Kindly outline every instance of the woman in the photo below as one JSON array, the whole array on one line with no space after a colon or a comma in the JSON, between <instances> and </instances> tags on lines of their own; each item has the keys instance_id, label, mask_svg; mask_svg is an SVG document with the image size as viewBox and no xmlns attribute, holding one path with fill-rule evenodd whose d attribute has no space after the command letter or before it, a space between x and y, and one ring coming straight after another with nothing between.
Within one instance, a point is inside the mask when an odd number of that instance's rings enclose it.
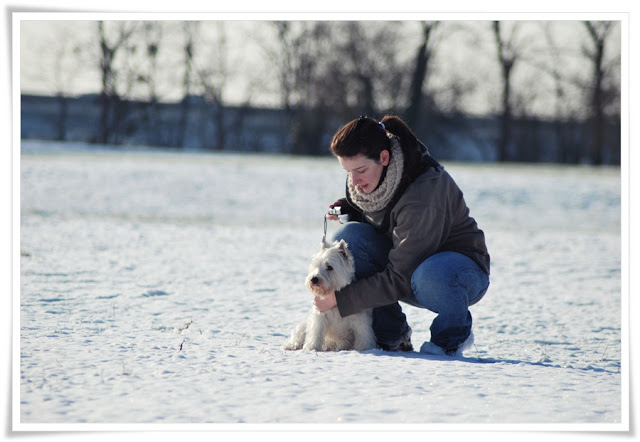
<instances>
[{"instance_id":1,"label":"woman","mask_svg":"<svg viewBox=\"0 0 640 442\"><path fill-rule=\"evenodd\" d=\"M478 302L485 294L489 285L489 258L483 233L469 213L462 193L454 181L401 119L394 116L387 116L380 122L366 116L354 120L339 129L332 139L330 149L347 173L346 197L335 202L329 208L340 207L342 214L348 214L351 221L341 226L333 237L347 241L356 261L356 281L341 290L323 298L317 297L314 302L319 312L337 306L342 317L373 307L373 326L380 348L391 351L412 351L411 330L398 301L438 313L431 326L431 341L422 344L421 353L458 355L473 343L472 320L468 307ZM337 220L338 216L328 215L328 219Z\"/></svg>"}]
</instances>

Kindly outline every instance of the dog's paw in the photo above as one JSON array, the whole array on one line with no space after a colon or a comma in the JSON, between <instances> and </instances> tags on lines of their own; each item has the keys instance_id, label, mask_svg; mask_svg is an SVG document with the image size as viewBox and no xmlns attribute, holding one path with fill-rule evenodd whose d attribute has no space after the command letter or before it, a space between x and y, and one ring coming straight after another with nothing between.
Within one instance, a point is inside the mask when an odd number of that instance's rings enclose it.
<instances>
[{"instance_id":1,"label":"dog's paw","mask_svg":"<svg viewBox=\"0 0 640 442\"><path fill-rule=\"evenodd\" d=\"M282 349L286 351L292 351L299 350L303 347L297 343L292 341L288 341L282 345Z\"/></svg>"},{"instance_id":2,"label":"dog's paw","mask_svg":"<svg viewBox=\"0 0 640 442\"><path fill-rule=\"evenodd\" d=\"M303 352L304 351L312 352L323 351L322 344L323 343L319 343L307 342L302 348Z\"/></svg>"}]
</instances>

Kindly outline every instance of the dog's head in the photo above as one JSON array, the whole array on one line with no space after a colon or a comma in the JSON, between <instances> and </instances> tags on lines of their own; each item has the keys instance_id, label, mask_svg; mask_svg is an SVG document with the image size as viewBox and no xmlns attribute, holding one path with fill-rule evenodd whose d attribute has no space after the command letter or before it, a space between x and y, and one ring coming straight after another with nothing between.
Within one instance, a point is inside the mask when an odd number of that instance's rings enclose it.
<instances>
[{"instance_id":1,"label":"dog's head","mask_svg":"<svg viewBox=\"0 0 640 442\"><path fill-rule=\"evenodd\" d=\"M340 289L352 282L354 278L355 268L354 260L345 241L336 241L331 244L325 244L322 248L312 259L309 269L309 273L306 279L306 285L313 293L322 296Z\"/></svg>"}]
</instances>

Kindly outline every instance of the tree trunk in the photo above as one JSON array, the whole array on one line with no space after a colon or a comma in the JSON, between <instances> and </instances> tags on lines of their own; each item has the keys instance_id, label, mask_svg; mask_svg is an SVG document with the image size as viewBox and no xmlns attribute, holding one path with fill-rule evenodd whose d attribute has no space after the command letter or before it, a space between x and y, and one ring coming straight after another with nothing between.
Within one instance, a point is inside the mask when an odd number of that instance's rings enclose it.
<instances>
[{"instance_id":1,"label":"tree trunk","mask_svg":"<svg viewBox=\"0 0 640 442\"><path fill-rule=\"evenodd\" d=\"M423 21L423 41L418 49L415 60L415 67L411 83L410 90L409 105L405 115L405 120L410 127L415 128L418 123L418 117L421 110L423 99L423 87L427 75L429 59L430 59L429 41L431 33L436 26L438 22L427 23Z\"/></svg>"}]
</instances>

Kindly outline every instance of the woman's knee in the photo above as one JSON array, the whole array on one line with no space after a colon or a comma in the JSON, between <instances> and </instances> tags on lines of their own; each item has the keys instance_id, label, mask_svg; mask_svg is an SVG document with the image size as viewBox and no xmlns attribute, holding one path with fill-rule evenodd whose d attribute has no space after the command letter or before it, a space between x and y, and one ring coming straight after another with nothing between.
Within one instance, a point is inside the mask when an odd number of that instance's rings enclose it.
<instances>
[{"instance_id":1,"label":"woman's knee","mask_svg":"<svg viewBox=\"0 0 640 442\"><path fill-rule=\"evenodd\" d=\"M427 305L426 298L437 296L440 293L445 293L449 291L450 284L450 280L441 267L437 265L433 260L427 259L418 266L414 271L411 278L411 285L414 295L420 303Z\"/></svg>"},{"instance_id":2,"label":"woman's knee","mask_svg":"<svg viewBox=\"0 0 640 442\"><path fill-rule=\"evenodd\" d=\"M388 254L393 244L383 235L377 232L373 226L365 223L351 222L340 226L333 236L333 240L344 240L348 245L349 249L354 257L356 265L356 277L359 279L380 271L387 265L388 259Z\"/></svg>"},{"instance_id":3,"label":"woman's knee","mask_svg":"<svg viewBox=\"0 0 640 442\"><path fill-rule=\"evenodd\" d=\"M333 241L338 241L343 240L349 244L353 243L354 244L368 238L373 238L376 234L375 229L369 224L357 222L348 222L350 223L341 224L331 237Z\"/></svg>"},{"instance_id":4,"label":"woman's knee","mask_svg":"<svg viewBox=\"0 0 640 442\"><path fill-rule=\"evenodd\" d=\"M468 306L480 300L488 285L488 277L469 257L453 252L442 252L427 259L416 268L412 275L411 284L414 295L421 304L430 310L441 308L445 305L458 304Z\"/></svg>"}]
</instances>

